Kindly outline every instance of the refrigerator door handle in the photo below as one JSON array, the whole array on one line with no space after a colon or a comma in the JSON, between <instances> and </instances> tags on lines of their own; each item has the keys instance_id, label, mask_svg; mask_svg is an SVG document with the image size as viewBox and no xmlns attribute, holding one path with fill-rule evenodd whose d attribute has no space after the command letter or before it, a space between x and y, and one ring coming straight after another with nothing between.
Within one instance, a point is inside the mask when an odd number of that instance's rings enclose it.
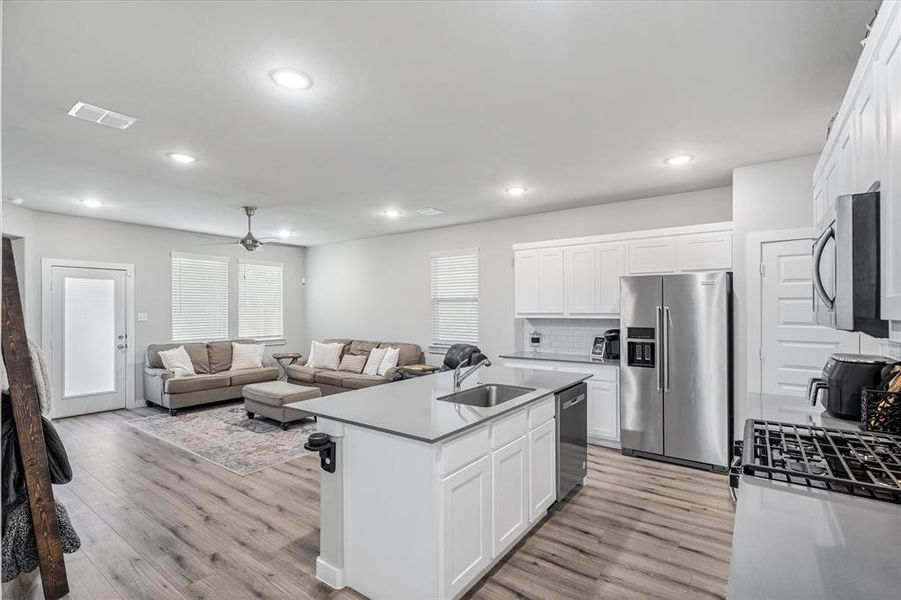
<instances>
[{"instance_id":1,"label":"refrigerator door handle","mask_svg":"<svg viewBox=\"0 0 901 600\"><path fill-rule=\"evenodd\" d=\"M664 344L663 355L664 386L664 392L669 392L670 383L669 360L669 354L670 324L671 314L669 306L664 306L664 316L663 314L664 327L663 346Z\"/></svg>"},{"instance_id":2,"label":"refrigerator door handle","mask_svg":"<svg viewBox=\"0 0 901 600\"><path fill-rule=\"evenodd\" d=\"M656 384L656 391L660 392L663 391L663 366L661 363L662 350L661 352L661 344L663 341L663 314L661 306L656 306L656 324L654 337L655 347L655 362Z\"/></svg>"}]
</instances>

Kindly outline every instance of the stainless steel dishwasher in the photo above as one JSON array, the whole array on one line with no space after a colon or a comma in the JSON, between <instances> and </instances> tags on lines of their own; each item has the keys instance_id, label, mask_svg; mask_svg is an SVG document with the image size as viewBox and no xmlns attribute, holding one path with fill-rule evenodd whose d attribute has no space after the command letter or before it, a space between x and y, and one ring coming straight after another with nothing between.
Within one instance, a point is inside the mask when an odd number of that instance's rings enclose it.
<instances>
[{"instance_id":1,"label":"stainless steel dishwasher","mask_svg":"<svg viewBox=\"0 0 901 600\"><path fill-rule=\"evenodd\" d=\"M556 455L557 491L557 502L563 500L578 487L584 484L587 473L587 385L583 382L559 392L556 396L556 415L557 451Z\"/></svg>"}]
</instances>

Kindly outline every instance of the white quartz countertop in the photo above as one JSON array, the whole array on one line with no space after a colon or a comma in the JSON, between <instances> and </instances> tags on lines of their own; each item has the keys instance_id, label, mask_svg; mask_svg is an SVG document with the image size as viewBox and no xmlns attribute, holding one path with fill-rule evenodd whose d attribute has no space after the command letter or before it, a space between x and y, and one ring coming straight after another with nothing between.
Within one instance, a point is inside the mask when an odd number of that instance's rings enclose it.
<instances>
[{"instance_id":1,"label":"white quartz countertop","mask_svg":"<svg viewBox=\"0 0 901 600\"><path fill-rule=\"evenodd\" d=\"M453 393L453 372L449 371L288 404L287 408L299 409L318 417L377 430L429 443L437 442L540 399L589 379L591 374L585 374L503 367L496 365L484 367L463 382L462 388L467 389L478 385L495 383L533 388L533 391L493 407L476 407L438 400L438 398Z\"/></svg>"},{"instance_id":2,"label":"white quartz countertop","mask_svg":"<svg viewBox=\"0 0 901 600\"><path fill-rule=\"evenodd\" d=\"M499 358L537 360L563 362L570 362L611 366L619 367L620 363L619 359L612 360L593 358L588 354L579 354L525 350L524 350L499 355Z\"/></svg>"},{"instance_id":3,"label":"white quartz countertop","mask_svg":"<svg viewBox=\"0 0 901 600\"><path fill-rule=\"evenodd\" d=\"M738 496L730 566L728 597L732 600L755 600L762 598L777 600L869 598L874 599L898 599L901 586L898 552L901 547L901 505L862 497L766 480L749 475L742 475L737 492ZM753 393L750 398L751 406L760 409L757 413L765 420L859 431L857 422L833 418L819 406L809 406L802 398Z\"/></svg>"}]
</instances>

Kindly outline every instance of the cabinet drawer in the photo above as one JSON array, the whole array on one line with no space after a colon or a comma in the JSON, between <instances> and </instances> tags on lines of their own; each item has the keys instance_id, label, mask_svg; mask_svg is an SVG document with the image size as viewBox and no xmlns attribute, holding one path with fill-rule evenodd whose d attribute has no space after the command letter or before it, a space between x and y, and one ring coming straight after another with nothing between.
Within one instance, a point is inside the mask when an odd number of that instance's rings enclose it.
<instances>
[{"instance_id":1,"label":"cabinet drawer","mask_svg":"<svg viewBox=\"0 0 901 600\"><path fill-rule=\"evenodd\" d=\"M488 454L490 450L490 430L488 426L483 426L454 440L444 443L441 450L439 470L442 477L454 472Z\"/></svg>"},{"instance_id":2,"label":"cabinet drawer","mask_svg":"<svg viewBox=\"0 0 901 600\"><path fill-rule=\"evenodd\" d=\"M618 364L606 365L597 365L573 363L562 363L556 370L564 372L591 374L592 378L607 381L617 381L619 368Z\"/></svg>"},{"instance_id":3,"label":"cabinet drawer","mask_svg":"<svg viewBox=\"0 0 901 600\"><path fill-rule=\"evenodd\" d=\"M555 416L555 398L552 396L536 403L530 406L528 410L529 429L533 429L543 424Z\"/></svg>"},{"instance_id":4,"label":"cabinet drawer","mask_svg":"<svg viewBox=\"0 0 901 600\"><path fill-rule=\"evenodd\" d=\"M526 409L519 409L511 415L504 417L494 422L491 426L491 449L495 449L505 445L525 435L528 429L528 421Z\"/></svg>"}]
</instances>

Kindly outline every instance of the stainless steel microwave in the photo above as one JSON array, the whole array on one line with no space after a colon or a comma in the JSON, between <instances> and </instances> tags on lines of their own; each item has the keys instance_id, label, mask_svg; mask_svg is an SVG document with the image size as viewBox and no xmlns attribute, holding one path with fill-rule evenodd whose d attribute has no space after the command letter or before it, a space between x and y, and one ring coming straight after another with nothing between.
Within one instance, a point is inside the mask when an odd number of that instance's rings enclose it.
<instances>
[{"instance_id":1,"label":"stainless steel microwave","mask_svg":"<svg viewBox=\"0 0 901 600\"><path fill-rule=\"evenodd\" d=\"M888 322L880 318L880 196L877 184L874 189L866 193L837 196L833 209L818 224L818 236L812 247L813 310L816 324L843 330L862 332L880 338L888 337Z\"/></svg>"}]
</instances>

